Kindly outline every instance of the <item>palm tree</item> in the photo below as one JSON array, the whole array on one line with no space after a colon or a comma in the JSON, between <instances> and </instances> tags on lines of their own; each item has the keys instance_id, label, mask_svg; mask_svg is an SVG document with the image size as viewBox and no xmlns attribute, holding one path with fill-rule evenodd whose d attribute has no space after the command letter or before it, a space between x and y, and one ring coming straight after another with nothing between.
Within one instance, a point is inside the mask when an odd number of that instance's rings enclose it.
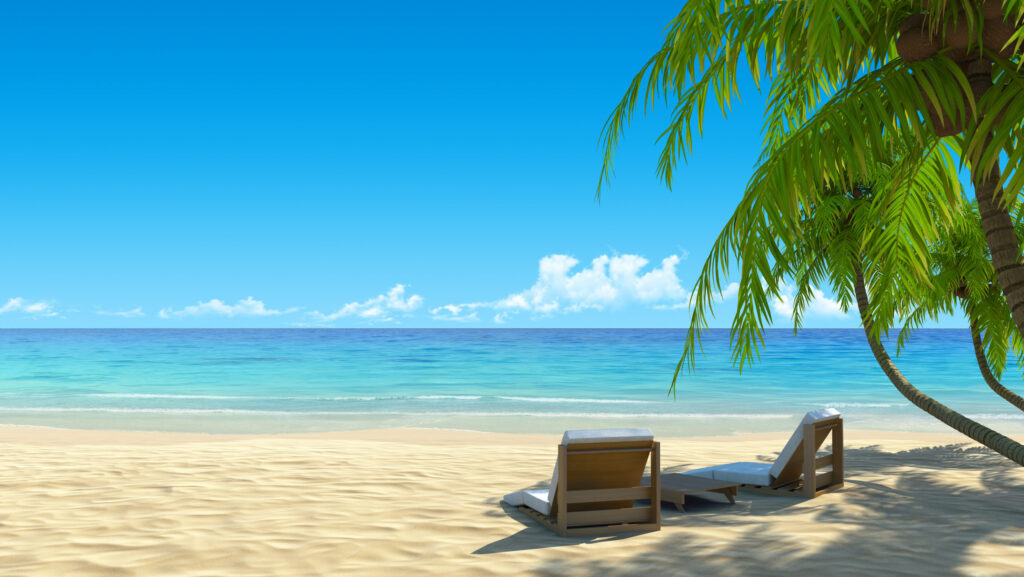
<instances>
[{"instance_id":1,"label":"palm tree","mask_svg":"<svg viewBox=\"0 0 1024 577\"><path fill-rule=\"evenodd\" d=\"M1024 0L688 0L678 16L669 24L663 46L637 74L604 128L605 156L600 182L607 182L613 172L612 157L625 127L640 106L645 110L662 99L676 102L672 120L663 133L657 172L671 188L678 159L691 153L694 122L700 131L705 107L711 99L725 112L738 97L742 69L747 69L759 88L768 87L762 160L750 180L747 201L761 220L735 219L726 231L735 247L771 223L782 242L790 242L802 235L800 214L822 202L820 182L832 187L872 181L874 167L888 162L895 147L921 155L904 155L896 168L902 176L875 190L882 224L864 247L864 257L882 267L881 276L894 278L899 268L927 283L929 246L937 240L938 223L948 223L958 199L956 155L968 166L978 202L981 224L999 285L1019 335L1024 335L1024 266L1009 207L1024 185L1024 148L1015 148L1024 127L1024 79L1018 71L1024 34ZM757 284L770 267L771 255L745 254L746 283ZM751 285L752 307L738 311L756 318L770 295ZM927 183L937 204L925 202L913 189ZM699 339L703 318L688 333L688 345ZM889 327L876 316L872 331L877 335ZM744 346L741 364L754 358ZM725 253L712 253L712 259L728 258Z\"/></svg>"},{"instance_id":2,"label":"palm tree","mask_svg":"<svg viewBox=\"0 0 1024 577\"><path fill-rule=\"evenodd\" d=\"M898 340L897 355L912 331L921 326L926 318L936 319L942 314L954 314L958 303L968 317L976 360L983 378L991 389L1014 406L1024 411L1024 398L1002 385L998 378L1005 368L1008 347L1011 343L1019 365L1024 364L1024 343L1017 333L1002 294L995 284L995 275L980 225L980 217L975 205L964 203L952 222L943 228L939 242L935 243L930 253L932 275L930 285L921 287L916 296L918 302L908 306L912 311L906 318ZM1016 235L1024 238L1024 227L1019 219L1016 224Z\"/></svg>"},{"instance_id":3,"label":"palm tree","mask_svg":"<svg viewBox=\"0 0 1024 577\"><path fill-rule=\"evenodd\" d=\"M1024 446L1013 440L955 411L925 394L911 384L899 370L888 354L877 335L872 333L872 321L869 311L871 307L863 274L859 267L855 267L855 290L858 309L869 345L876 361L897 390L906 398L916 406L947 425L1020 465L1024 465Z\"/></svg>"},{"instance_id":4,"label":"palm tree","mask_svg":"<svg viewBox=\"0 0 1024 577\"><path fill-rule=\"evenodd\" d=\"M1002 385L997 376L993 374L988 360L986 354L986 350L982 338L982 333L973 323L971 329L972 337L972 341L978 366L986 382L991 389L1004 399L1019 409L1024 411L1024 398Z\"/></svg>"},{"instance_id":5,"label":"palm tree","mask_svg":"<svg viewBox=\"0 0 1024 577\"><path fill-rule=\"evenodd\" d=\"M890 318L916 300L921 293L932 291L930 287L923 289L914 277L887 276L886 269L864 257L861 249L875 224L873 206L879 199L875 198L872 184L860 184L849 190L826 188L821 191L822 204L813 208L802 220L802 237L797 241L786 244L777 254L771 275L763 278L766 285L778 284L791 277L797 286L793 303L796 324L822 284L828 283L838 296L844 309L849 306L851 297L856 304L870 349L878 364L895 388L913 404L948 426L1019 464L1024 466L1024 445L1017 442L963 415L920 391L901 373L885 348L874 326L876 318ZM874 298L869 297L865 271L869 271ZM759 242L778 247L777 240L761 236ZM734 320L734 333L744 322ZM918 310L934 310L919 306Z\"/></svg>"}]
</instances>

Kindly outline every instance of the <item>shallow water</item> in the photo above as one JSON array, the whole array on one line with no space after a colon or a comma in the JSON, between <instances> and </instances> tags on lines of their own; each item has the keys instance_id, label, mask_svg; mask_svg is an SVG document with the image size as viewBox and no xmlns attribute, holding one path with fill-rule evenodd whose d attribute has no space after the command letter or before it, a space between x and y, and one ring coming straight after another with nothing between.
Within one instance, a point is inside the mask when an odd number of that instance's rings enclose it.
<instances>
[{"instance_id":1,"label":"shallow water","mask_svg":"<svg viewBox=\"0 0 1024 577\"><path fill-rule=\"evenodd\" d=\"M662 436L789 430L802 412L830 405L842 411L849 427L940 432L947 429L905 401L888 382L870 355L861 330L770 331L759 363L741 374L731 365L728 330L710 331L695 373L681 377L675 399L666 393L682 348L683 330L613 329L494 330L436 329L266 329L254 330L0 330L0 423L102 429L221 432L301 432L405 426L516 432L556 432L569 428L604 426L649 426ZM915 385L948 405L1004 432L1024 432L1024 415L991 392L979 376L967 330L921 330L897 364ZM1012 371L1003 377L1006 385L1024 391L1019 372Z\"/></svg>"}]
</instances>

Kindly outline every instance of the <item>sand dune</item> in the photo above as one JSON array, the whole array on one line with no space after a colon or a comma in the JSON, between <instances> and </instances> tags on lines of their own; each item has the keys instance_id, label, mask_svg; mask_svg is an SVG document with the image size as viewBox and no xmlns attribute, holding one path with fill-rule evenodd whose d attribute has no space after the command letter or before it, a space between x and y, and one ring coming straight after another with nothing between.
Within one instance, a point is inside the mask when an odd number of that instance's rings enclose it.
<instances>
[{"instance_id":1,"label":"sand dune","mask_svg":"<svg viewBox=\"0 0 1024 577\"><path fill-rule=\"evenodd\" d=\"M0 575L445 575L701 575L749 576L794 574L863 575L1021 575L1024 571L1024 470L954 436L847 430L847 488L813 501L742 494L734 507L714 497L689 501L687 514L665 506L663 531L620 538L563 539L497 502L503 493L548 482L557 437L418 430L394 430L312 435L248 437L77 431L0 426ZM671 470L774 454L786 434L662 440L663 461Z\"/></svg>"}]
</instances>

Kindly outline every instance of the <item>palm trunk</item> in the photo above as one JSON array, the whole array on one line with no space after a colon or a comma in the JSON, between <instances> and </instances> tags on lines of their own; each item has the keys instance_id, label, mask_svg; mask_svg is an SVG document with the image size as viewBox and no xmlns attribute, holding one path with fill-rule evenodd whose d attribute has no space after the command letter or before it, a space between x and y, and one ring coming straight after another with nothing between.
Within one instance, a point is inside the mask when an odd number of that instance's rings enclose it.
<instances>
[{"instance_id":1,"label":"palm trunk","mask_svg":"<svg viewBox=\"0 0 1024 577\"><path fill-rule=\"evenodd\" d=\"M1021 248L1016 235L1010 213L1001 200L1002 192L997 186L999 175L999 168L995 167L987 174L982 174L979 168L972 168L972 178L981 218L981 223L997 276L998 283L1009 307L1014 321L1021 335L1024 335L1024 265L1021 261Z\"/></svg>"},{"instance_id":2,"label":"palm trunk","mask_svg":"<svg viewBox=\"0 0 1024 577\"><path fill-rule=\"evenodd\" d=\"M1000 396L1020 410L1024 411L1024 398L1003 386L991 371L986 357L980 332L977 328L975 323L972 318L971 326L972 339L978 365L983 377L990 388Z\"/></svg>"},{"instance_id":3,"label":"palm trunk","mask_svg":"<svg viewBox=\"0 0 1024 577\"><path fill-rule=\"evenodd\" d=\"M897 368L878 338L871 336L872 322L868 314L869 303L863 275L860 266L855 266L856 277L855 288L857 304L870 348L878 364L897 390L913 404L945 424L1018 464L1024 466L1024 446L1017 442L972 420L942 404L921 392L908 381Z\"/></svg>"}]
</instances>

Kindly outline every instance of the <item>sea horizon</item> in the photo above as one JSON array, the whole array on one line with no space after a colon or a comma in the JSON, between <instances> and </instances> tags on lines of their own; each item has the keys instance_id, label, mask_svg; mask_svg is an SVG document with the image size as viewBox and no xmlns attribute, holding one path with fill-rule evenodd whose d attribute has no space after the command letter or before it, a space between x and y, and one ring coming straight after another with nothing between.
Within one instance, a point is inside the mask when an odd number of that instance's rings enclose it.
<instances>
[{"instance_id":1,"label":"sea horizon","mask_svg":"<svg viewBox=\"0 0 1024 577\"><path fill-rule=\"evenodd\" d=\"M740 373L731 363L728 329L710 329L705 336L705 359L698 355L695 373L681 372L674 398L668 393L672 375L681 354L685 329L501 328L291 328L0 329L4 363L0 364L0 424L72 428L215 433L296 433L400 427L446 428L496 432L558 432L576 427L644 426L671 437L785 431L803 412L828 406L841 410L850 428L944 433L945 427L910 404L892 388L870 354L861 329L769 329L760 362ZM975 366L968 329L928 329L917 332L897 363L912 382L947 405L1002 431L1024 430L1024 416L988 389ZM1012 389L1018 374L1011 366L1003 382Z\"/></svg>"}]
</instances>

